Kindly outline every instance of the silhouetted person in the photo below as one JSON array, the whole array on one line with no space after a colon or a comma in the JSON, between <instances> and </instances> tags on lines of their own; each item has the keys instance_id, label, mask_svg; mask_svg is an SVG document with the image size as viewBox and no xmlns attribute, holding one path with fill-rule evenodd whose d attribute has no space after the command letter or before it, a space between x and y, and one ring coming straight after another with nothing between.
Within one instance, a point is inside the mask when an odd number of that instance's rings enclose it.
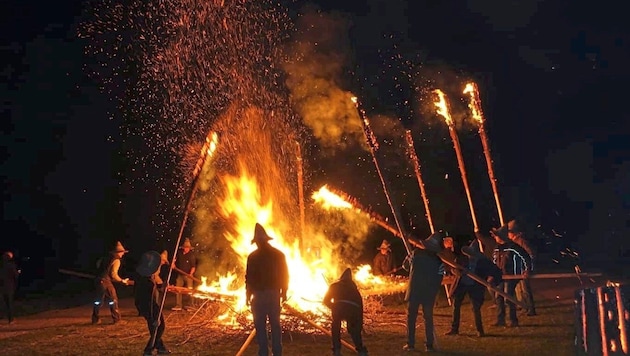
<instances>
[{"instance_id":1,"label":"silhouetted person","mask_svg":"<svg viewBox=\"0 0 630 356\"><path fill-rule=\"evenodd\" d=\"M456 286L453 292L453 313L451 327L444 335L457 335L459 332L461 309L462 302L467 294L471 302L476 330L479 337L483 337L485 334L482 321L481 309L484 299L486 287L470 278L465 272L453 269L454 273L458 276L456 282ZM502 281L502 275L501 270L488 259L480 250L479 241L473 240L469 246L464 246L461 250L463 254L456 257L456 263L466 268L466 271L472 273L485 280L496 285Z\"/></svg>"},{"instance_id":2,"label":"silhouetted person","mask_svg":"<svg viewBox=\"0 0 630 356\"><path fill-rule=\"evenodd\" d=\"M169 354L171 353L164 344L162 338L165 328L165 324L163 314L160 314L159 288L156 282L156 276L163 262L161 256L155 251L148 251L142 255L136 269L138 275L135 279L134 296L135 305L141 315L146 320L149 333L149 340L144 349L144 356L152 355L153 350L157 349L158 355Z\"/></svg>"},{"instance_id":3,"label":"silhouetted person","mask_svg":"<svg viewBox=\"0 0 630 356\"><path fill-rule=\"evenodd\" d=\"M363 320L363 301L357 286L353 281L351 269L347 268L343 273L338 281L331 284L323 300L324 305L331 309L332 317L331 331L333 356L341 356L341 322L346 320L347 330L351 337L355 346L356 350L360 356L368 356L367 348L364 346L362 338Z\"/></svg>"},{"instance_id":4,"label":"silhouetted person","mask_svg":"<svg viewBox=\"0 0 630 356\"><path fill-rule=\"evenodd\" d=\"M417 242L412 239L408 240L416 247L413 252L409 281L406 297L408 303L407 312L407 342L402 349L406 351L411 351L415 350L415 341L416 322L420 306L422 306L422 312L425 328L425 335L426 339L425 344L426 351L434 351L434 347L435 337L434 332L433 313L436 297L440 288L443 275L439 272L443 263L437 255L443 248L442 241L444 235L440 232L436 232L420 243Z\"/></svg>"},{"instance_id":5,"label":"silhouetted person","mask_svg":"<svg viewBox=\"0 0 630 356\"><path fill-rule=\"evenodd\" d=\"M531 261L530 273L533 273L535 264L536 255L536 251L530 244L515 220L511 220L508 224L508 238L521 247L529 254ZM517 285L517 291L520 287L521 300L528 306L527 316L535 316L536 314L535 304L532 290L529 278L523 278Z\"/></svg>"},{"instance_id":6,"label":"silhouetted person","mask_svg":"<svg viewBox=\"0 0 630 356\"><path fill-rule=\"evenodd\" d=\"M372 271L375 276L382 275L390 275L394 273L394 268L395 264L394 259L392 254L391 245L387 240L383 240L381 244L378 248L379 252L375 256L373 260L373 266Z\"/></svg>"},{"instance_id":7,"label":"silhouetted person","mask_svg":"<svg viewBox=\"0 0 630 356\"><path fill-rule=\"evenodd\" d=\"M271 329L272 356L282 356L282 331L280 321L281 304L286 300L289 281L288 267L284 253L275 248L269 244L270 237L262 226L257 222L252 243L256 243L258 248L249 255L247 260L245 280L246 284L246 296L247 304L251 306L256 334L256 339L259 347L258 356L269 356L269 348L266 324L268 318Z\"/></svg>"},{"instance_id":8,"label":"silhouetted person","mask_svg":"<svg viewBox=\"0 0 630 356\"><path fill-rule=\"evenodd\" d=\"M0 290L4 304L5 304L6 312L9 324L14 324L14 299L19 273L19 271L13 259L13 254L10 250L2 254L0 269Z\"/></svg>"}]
</instances>

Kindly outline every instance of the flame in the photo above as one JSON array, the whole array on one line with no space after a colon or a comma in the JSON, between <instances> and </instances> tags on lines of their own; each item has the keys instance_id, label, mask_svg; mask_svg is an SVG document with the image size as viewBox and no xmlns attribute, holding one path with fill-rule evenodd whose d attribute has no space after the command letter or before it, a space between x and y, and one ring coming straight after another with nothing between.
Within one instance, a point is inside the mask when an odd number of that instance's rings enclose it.
<instances>
[{"instance_id":1,"label":"flame","mask_svg":"<svg viewBox=\"0 0 630 356\"><path fill-rule=\"evenodd\" d=\"M469 82L471 83L467 83L464 89L463 94L469 94L470 96L469 109L470 107L472 118L480 124L483 124L484 120L483 113L481 108L479 94L477 85L473 82Z\"/></svg>"},{"instance_id":2,"label":"flame","mask_svg":"<svg viewBox=\"0 0 630 356\"><path fill-rule=\"evenodd\" d=\"M299 248L298 239L287 235L282 231L288 230L284 224L277 219L272 200L263 201L256 179L248 174L243 168L240 176L227 176L223 177L226 189L226 195L221 205L222 214L235 220L234 233L226 232L225 237L233 250L238 255L241 268L245 270L247 256L257 248L251 243L255 224L260 223L272 239L269 243L285 254L289 268L290 280L288 294L288 304L299 310L306 310L322 314L327 310L321 303L328 288L327 276L336 275L339 270L337 264L333 259L334 254L332 246L327 250L321 250L318 254L308 253L304 256ZM244 280L238 279L236 273L229 273L210 283L207 278L203 278L198 290L205 293L215 293L222 296L234 298L231 307L238 312L246 311L245 290Z\"/></svg>"},{"instance_id":3,"label":"flame","mask_svg":"<svg viewBox=\"0 0 630 356\"><path fill-rule=\"evenodd\" d=\"M309 239L316 248L300 251L298 239L284 232L290 230L279 218L272 201L263 199L256 180L242 166L240 176L227 175L221 178L225 185L226 194L221 205L221 214L235 221L233 232L228 232L224 234L232 249L238 256L241 272L230 272L211 281L206 277L201 277L202 282L194 296L200 298L212 297L229 304L231 309L217 318L220 323L236 325L236 313L247 312L245 287L243 278L247 257L256 247L251 243L255 224L260 223L272 238L270 244L282 251L286 255L290 278L287 304L297 310L311 312L317 315L326 315L330 312L321 302L329 286L329 281L337 277L342 269L336 257L335 248L324 235L314 233ZM370 264L357 267L354 277L364 297L369 295L398 292L406 286L405 280L393 280L388 277L372 276ZM332 192L325 185L312 194L312 198L328 209L344 209L353 208L352 204Z\"/></svg>"},{"instance_id":4,"label":"flame","mask_svg":"<svg viewBox=\"0 0 630 356\"><path fill-rule=\"evenodd\" d=\"M313 193L312 197L314 201L321 204L324 209L329 210L333 208L344 209L349 208L353 208L352 204L344 199L340 196L330 191L327 185L324 185L317 191Z\"/></svg>"},{"instance_id":5,"label":"flame","mask_svg":"<svg viewBox=\"0 0 630 356\"><path fill-rule=\"evenodd\" d=\"M444 118L449 128L453 126L453 121L449 110L445 95L441 90L437 89L433 91L438 96L438 100L434 104L437 108L436 112Z\"/></svg>"}]
</instances>

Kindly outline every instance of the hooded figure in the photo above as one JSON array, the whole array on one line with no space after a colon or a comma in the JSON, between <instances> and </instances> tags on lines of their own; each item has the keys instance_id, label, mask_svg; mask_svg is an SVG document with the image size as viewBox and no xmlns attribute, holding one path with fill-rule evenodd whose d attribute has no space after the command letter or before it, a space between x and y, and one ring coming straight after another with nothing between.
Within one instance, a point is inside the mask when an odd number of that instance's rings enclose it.
<instances>
[{"instance_id":1,"label":"hooded figure","mask_svg":"<svg viewBox=\"0 0 630 356\"><path fill-rule=\"evenodd\" d=\"M149 333L149 340L144 350L144 356L152 355L153 350L157 349L159 355L172 353L165 346L162 339L165 328L163 313L158 320L160 306L159 293L154 277L162 264L162 259L159 253L155 251L148 251L143 254L136 268L137 275L135 279L134 296L134 302L141 316L146 320Z\"/></svg>"},{"instance_id":2,"label":"hooded figure","mask_svg":"<svg viewBox=\"0 0 630 356\"><path fill-rule=\"evenodd\" d=\"M324 305L331 309L332 317L331 331L332 337L332 348L334 356L341 355L341 323L344 319L347 325L347 329L359 354L364 356L368 354L366 348L363 344L361 332L363 327L363 304L361 295L355 283L352 278L352 273L350 268L346 268L338 281L331 284L323 300Z\"/></svg>"},{"instance_id":3,"label":"hooded figure","mask_svg":"<svg viewBox=\"0 0 630 356\"><path fill-rule=\"evenodd\" d=\"M272 352L273 356L282 356L282 350L280 315L281 305L287 298L287 292L289 281L288 267L284 253L269 244L270 237L262 226L257 223L255 229L252 243L256 243L258 248L249 255L247 259L245 279L247 304L251 306L259 349L258 356L265 356L269 354L266 322L268 317L271 330Z\"/></svg>"},{"instance_id":4,"label":"hooded figure","mask_svg":"<svg viewBox=\"0 0 630 356\"><path fill-rule=\"evenodd\" d=\"M121 264L121 258L129 251L125 249L120 241L117 241L114 247L111 251L108 259L102 259L100 265L100 272L96 277L97 297L93 304L92 324L100 324L101 320L99 316L100 307L107 301L109 306L114 324L121 320L121 314L119 310L117 292L114 283L126 285L134 283L127 278L122 279L119 275L119 271Z\"/></svg>"},{"instance_id":5,"label":"hooded figure","mask_svg":"<svg viewBox=\"0 0 630 356\"><path fill-rule=\"evenodd\" d=\"M379 251L373 260L373 266L372 270L374 275L389 275L394 273L394 265L395 265L391 249L391 244L387 240L383 240L381 244L378 249Z\"/></svg>"},{"instance_id":6,"label":"hooded figure","mask_svg":"<svg viewBox=\"0 0 630 356\"><path fill-rule=\"evenodd\" d=\"M420 243L413 243L417 246L422 246L422 248L416 248L412 254L408 288L405 299L408 303L407 312L407 344L402 348L406 350L415 350L415 336L416 320L418 315L419 307L422 306L425 329L426 340L425 344L427 351L433 351L434 337L433 312L436 297L441 285L443 274L441 273L442 263L437 254L442 250L442 240L445 235L441 232L436 232Z\"/></svg>"}]
</instances>

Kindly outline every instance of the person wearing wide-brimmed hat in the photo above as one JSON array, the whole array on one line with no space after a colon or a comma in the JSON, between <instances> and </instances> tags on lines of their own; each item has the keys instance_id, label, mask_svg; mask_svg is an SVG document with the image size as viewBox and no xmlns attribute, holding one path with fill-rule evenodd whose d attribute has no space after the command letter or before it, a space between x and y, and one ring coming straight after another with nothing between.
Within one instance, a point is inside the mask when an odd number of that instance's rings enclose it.
<instances>
[{"instance_id":1,"label":"person wearing wide-brimmed hat","mask_svg":"<svg viewBox=\"0 0 630 356\"><path fill-rule=\"evenodd\" d=\"M531 266L530 273L533 273L535 264L536 254L536 250L531 245L525 237L523 232L516 220L512 220L508 222L508 238L521 247L529 254L531 261ZM518 299L525 303L528 307L527 316L535 316L536 314L535 304L532 290L529 278L525 278L520 280L517 285L516 292ZM529 275L524 276L529 277Z\"/></svg>"},{"instance_id":2,"label":"person wearing wide-brimmed hat","mask_svg":"<svg viewBox=\"0 0 630 356\"><path fill-rule=\"evenodd\" d=\"M435 303L436 297L440 288L443 275L441 271L443 265L441 259L437 256L443 249L442 241L444 236L443 232L437 232L423 240L409 239L410 243L417 247L412 253L409 281L405 299L408 303L407 310L407 342L403 349L407 351L411 351L415 350L415 337L416 321L420 306L422 306L426 340L425 345L427 351L434 351L434 335L433 310Z\"/></svg>"},{"instance_id":3,"label":"person wearing wide-brimmed hat","mask_svg":"<svg viewBox=\"0 0 630 356\"><path fill-rule=\"evenodd\" d=\"M497 229L492 229L491 233L495 240L497 245L493 252L493 263L501 270L503 275L527 275L531 270L531 259L528 253L521 247L510 240L508 236L508 227L505 225ZM505 299L501 294L495 294L495 300L497 311L497 320L494 326L502 326L519 327L516 305L511 301ZM516 298L515 290L519 280L509 279L511 280L504 280L496 287L512 297ZM506 326L506 303L508 308L510 324Z\"/></svg>"},{"instance_id":4,"label":"person wearing wide-brimmed hat","mask_svg":"<svg viewBox=\"0 0 630 356\"><path fill-rule=\"evenodd\" d=\"M388 240L383 240L381 244L377 249L379 251L374 258L373 261L372 271L374 275L392 275L395 271L394 267L395 265L394 259L392 254L391 245Z\"/></svg>"},{"instance_id":5,"label":"person wearing wide-brimmed hat","mask_svg":"<svg viewBox=\"0 0 630 356\"><path fill-rule=\"evenodd\" d=\"M288 265L284 253L269 244L271 238L262 225L255 223L254 236L251 243L257 245L257 249L250 254L247 259L245 276L246 292L246 303L251 306L259 351L258 356L269 356L269 344L267 330L267 320L268 318L271 331L271 348L273 356L282 356L282 341L281 337L282 331L280 321L281 304L287 299L287 292L289 281Z\"/></svg>"},{"instance_id":6,"label":"person wearing wide-brimmed hat","mask_svg":"<svg viewBox=\"0 0 630 356\"><path fill-rule=\"evenodd\" d=\"M485 287L468 276L466 272L470 272L495 285L501 282L502 278L502 272L480 250L479 241L475 239L467 246L461 247L462 254L457 256L456 263L466 268L464 273L454 268L453 271L457 276L456 285L453 291L453 313L451 327L444 335L457 335L459 332L461 306L466 295L468 295L471 302L476 330L478 337L483 337L485 334L482 321L481 310L484 301Z\"/></svg>"},{"instance_id":7,"label":"person wearing wide-brimmed hat","mask_svg":"<svg viewBox=\"0 0 630 356\"><path fill-rule=\"evenodd\" d=\"M160 266L164 264L162 257L155 251L148 251L143 254L140 259L136 268L136 274L134 292L134 303L140 314L146 320L149 333L149 340L145 346L143 355L147 356L152 355L154 349L157 349L158 355L169 354L171 353L164 344L162 338L165 328L164 316L160 312L160 307L159 288L156 283L155 275L159 272Z\"/></svg>"},{"instance_id":8,"label":"person wearing wide-brimmed hat","mask_svg":"<svg viewBox=\"0 0 630 356\"><path fill-rule=\"evenodd\" d=\"M192 245L189 238L185 238L176 255L174 262L177 268L175 286L180 287L186 286L189 289L193 289L194 285L194 273L196 272L197 262L196 254L192 250ZM191 309L191 298L188 296L186 305L183 304L183 295L177 292L176 297L176 305L171 309L174 311L179 311L183 309Z\"/></svg>"},{"instance_id":9,"label":"person wearing wide-brimmed hat","mask_svg":"<svg viewBox=\"0 0 630 356\"><path fill-rule=\"evenodd\" d=\"M128 285L134 283L127 278L123 278L119 276L119 271L121 264L121 258L129 251L125 249L120 241L117 241L114 247L110 252L109 257L100 261L100 272L97 276L96 280L98 295L94 302L92 316L92 324L98 324L102 322L99 316L100 308L107 300L114 324L121 320L121 314L118 305L118 300L117 293L114 283Z\"/></svg>"}]
</instances>

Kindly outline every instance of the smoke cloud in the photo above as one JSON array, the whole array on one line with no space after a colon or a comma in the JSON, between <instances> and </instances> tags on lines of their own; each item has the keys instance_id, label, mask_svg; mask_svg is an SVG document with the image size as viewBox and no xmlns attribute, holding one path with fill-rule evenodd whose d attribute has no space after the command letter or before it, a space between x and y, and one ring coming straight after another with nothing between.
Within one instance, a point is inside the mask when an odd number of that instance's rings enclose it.
<instances>
[{"instance_id":1,"label":"smoke cloud","mask_svg":"<svg viewBox=\"0 0 630 356\"><path fill-rule=\"evenodd\" d=\"M325 14L309 6L297 22L298 31L294 40L286 49L287 57L283 67L287 74L286 84L290 91L292 104L323 148L332 148L341 149L364 141L361 122L354 104L351 100L353 94L342 88L342 76L349 57L348 22L339 14Z\"/></svg>"}]
</instances>

